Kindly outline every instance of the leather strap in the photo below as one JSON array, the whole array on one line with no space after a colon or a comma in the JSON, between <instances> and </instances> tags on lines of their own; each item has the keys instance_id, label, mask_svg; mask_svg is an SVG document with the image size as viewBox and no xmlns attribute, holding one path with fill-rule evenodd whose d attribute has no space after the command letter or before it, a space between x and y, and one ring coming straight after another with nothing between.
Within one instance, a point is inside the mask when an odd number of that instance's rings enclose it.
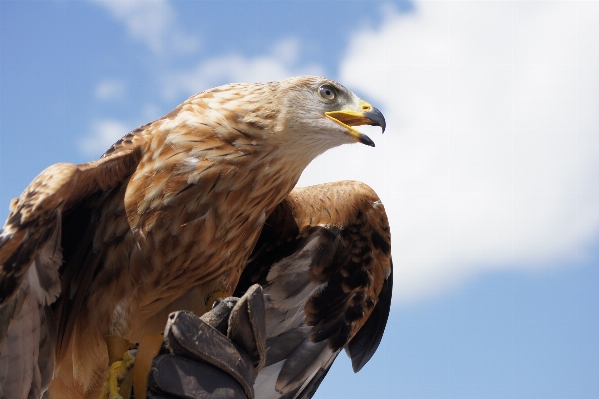
<instances>
[{"instance_id":1,"label":"leather strap","mask_svg":"<svg viewBox=\"0 0 599 399\"><path fill-rule=\"evenodd\" d=\"M153 359L158 353L163 342L163 334L144 334L138 346L135 364L133 368L133 385L134 393L136 398L146 398L147 388L147 380L152 364Z\"/></svg>"},{"instance_id":2,"label":"leather strap","mask_svg":"<svg viewBox=\"0 0 599 399\"><path fill-rule=\"evenodd\" d=\"M122 359L125 352L132 348L135 345L125 339L121 337L110 335L106 335L105 339L107 346L107 350L109 358L109 364L111 364L115 361Z\"/></svg>"}]
</instances>

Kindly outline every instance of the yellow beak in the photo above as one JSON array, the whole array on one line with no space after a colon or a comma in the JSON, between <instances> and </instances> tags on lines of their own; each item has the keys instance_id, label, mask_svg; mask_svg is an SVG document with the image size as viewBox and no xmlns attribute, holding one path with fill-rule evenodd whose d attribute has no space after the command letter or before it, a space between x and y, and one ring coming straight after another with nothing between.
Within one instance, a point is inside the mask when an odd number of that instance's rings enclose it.
<instances>
[{"instance_id":1,"label":"yellow beak","mask_svg":"<svg viewBox=\"0 0 599 399\"><path fill-rule=\"evenodd\" d=\"M362 100L360 100L360 110L351 109L325 112L325 115L330 119L343 126L348 129L348 134L353 137L359 142L374 147L375 145L373 141L366 135L351 127L354 126L367 125L380 126L384 133L386 126L385 118L379 110Z\"/></svg>"}]
</instances>

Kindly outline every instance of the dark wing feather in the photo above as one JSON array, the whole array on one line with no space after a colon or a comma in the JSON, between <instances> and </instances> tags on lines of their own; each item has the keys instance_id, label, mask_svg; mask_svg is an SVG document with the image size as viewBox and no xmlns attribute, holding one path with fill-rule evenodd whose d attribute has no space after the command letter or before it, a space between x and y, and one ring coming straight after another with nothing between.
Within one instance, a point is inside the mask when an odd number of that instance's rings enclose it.
<instances>
[{"instance_id":1,"label":"dark wing feather","mask_svg":"<svg viewBox=\"0 0 599 399\"><path fill-rule=\"evenodd\" d=\"M342 347L347 347L356 372L372 357L382 337L390 308L392 286L389 229L385 212L376 194L364 184L353 182L341 182L294 190L273 212L267 220L257 244L238 285L236 295L241 295L253 283L262 284L267 301L267 356L265 368L259 373L255 386L256 397L283 398L311 398Z\"/></svg>"},{"instance_id":2,"label":"dark wing feather","mask_svg":"<svg viewBox=\"0 0 599 399\"><path fill-rule=\"evenodd\" d=\"M81 235L88 220L78 210L86 207L90 199L124 182L135 169L141 157L139 145L140 138L136 137L136 143L132 140L119 146L98 161L78 165L63 163L52 165L37 176L28 186L20 197L11 202L10 213L0 235L0 364L9 366L0 368L0 396L19 398L24 397L38 397L46 389L54 374L54 355L60 339L57 335L58 328L56 314L50 307L63 292L65 287L63 257L84 241Z\"/></svg>"},{"instance_id":3,"label":"dark wing feather","mask_svg":"<svg viewBox=\"0 0 599 399\"><path fill-rule=\"evenodd\" d=\"M383 335L389 315L391 305L393 278L392 270L384 284L377 303L373 311L367 321L351 340L346 348L348 355L351 359L354 372L359 372L375 353L379 345Z\"/></svg>"},{"instance_id":4,"label":"dark wing feather","mask_svg":"<svg viewBox=\"0 0 599 399\"><path fill-rule=\"evenodd\" d=\"M134 148L130 148L93 162L80 165L61 163L50 166L38 175L28 186L20 197L11 203L11 211L0 234L0 305L14 295L19 284L33 260L51 236L57 224L62 224L62 215L66 214L81 202L94 193L107 190L121 183L132 173L140 159L141 153Z\"/></svg>"},{"instance_id":5,"label":"dark wing feather","mask_svg":"<svg viewBox=\"0 0 599 399\"><path fill-rule=\"evenodd\" d=\"M105 165L108 173L114 171L119 173L110 182L99 187L82 201L75 203L64 216L62 221L63 225L62 244L64 262L61 271L61 282L64 293L53 306L54 312L57 317L57 342L55 350L57 357L61 359L66 344L71 342L75 325L74 321L78 319L83 307L85 297L101 266L100 259L94 251L94 239L98 225L98 213L112 193L119 190L126 185L130 176L137 168L142 157L142 148L144 129L151 124L146 124L122 137L106 151L98 161L78 166L85 171L91 168L98 179L100 173L107 173L103 170L96 170L95 164Z\"/></svg>"},{"instance_id":6,"label":"dark wing feather","mask_svg":"<svg viewBox=\"0 0 599 399\"><path fill-rule=\"evenodd\" d=\"M273 264L288 256L294 252L298 246L297 239L299 232L299 227L293 216L289 201L284 201L276 207L266 221L258 240L237 285L235 296L241 297L249 287L256 283L264 282Z\"/></svg>"}]
</instances>

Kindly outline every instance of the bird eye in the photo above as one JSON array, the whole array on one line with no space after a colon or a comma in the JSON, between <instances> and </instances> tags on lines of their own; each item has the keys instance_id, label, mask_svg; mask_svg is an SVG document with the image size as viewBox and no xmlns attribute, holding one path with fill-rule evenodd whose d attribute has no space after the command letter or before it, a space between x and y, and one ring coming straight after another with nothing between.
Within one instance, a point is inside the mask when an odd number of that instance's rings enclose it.
<instances>
[{"instance_id":1,"label":"bird eye","mask_svg":"<svg viewBox=\"0 0 599 399\"><path fill-rule=\"evenodd\" d=\"M337 98L337 92L336 90L333 86L326 84L319 87L319 95L323 98L327 100L332 100L336 98Z\"/></svg>"}]
</instances>

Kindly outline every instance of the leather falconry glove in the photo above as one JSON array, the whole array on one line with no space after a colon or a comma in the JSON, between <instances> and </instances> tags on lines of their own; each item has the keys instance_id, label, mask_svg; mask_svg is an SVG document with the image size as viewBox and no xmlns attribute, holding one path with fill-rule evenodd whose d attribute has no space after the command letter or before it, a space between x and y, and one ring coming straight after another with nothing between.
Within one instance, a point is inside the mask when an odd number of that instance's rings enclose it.
<instances>
[{"instance_id":1,"label":"leather falconry glove","mask_svg":"<svg viewBox=\"0 0 599 399\"><path fill-rule=\"evenodd\" d=\"M260 285L254 285L240 298L229 297L216 304L211 311L199 317L190 312L182 311L171 313L165 329L164 341L158 355L153 360L148 377L147 399L177 399L181 398L200 399L254 399L253 385L255 378L265 362L265 303Z\"/></svg>"}]
</instances>

